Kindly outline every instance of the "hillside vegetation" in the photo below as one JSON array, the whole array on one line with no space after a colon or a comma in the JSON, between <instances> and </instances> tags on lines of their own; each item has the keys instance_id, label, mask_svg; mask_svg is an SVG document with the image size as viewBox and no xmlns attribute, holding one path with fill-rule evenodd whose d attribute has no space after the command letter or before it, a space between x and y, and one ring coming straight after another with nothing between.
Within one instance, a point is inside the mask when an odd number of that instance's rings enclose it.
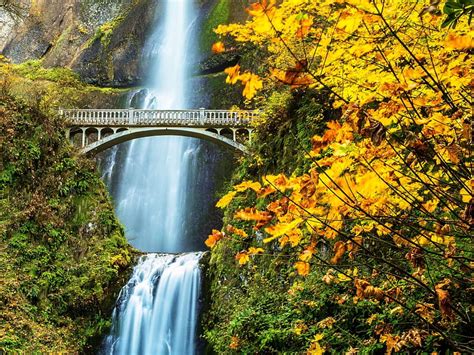
<instances>
[{"instance_id":1,"label":"hillside vegetation","mask_svg":"<svg viewBox=\"0 0 474 355\"><path fill-rule=\"evenodd\" d=\"M236 47L256 53L253 62L243 62L226 69L228 84L240 86L248 102L263 108L263 119L256 123L257 135L252 146L253 155L243 158L231 186L217 205L225 210L224 230L214 230L206 242L212 251L210 266L212 304L205 321L205 336L216 353L379 353L408 352L471 353L474 349L472 313L473 230L472 123L473 33L468 23L474 10L470 1L435 2L347 0L337 1L265 0L253 2L247 10L251 18L246 23L222 25L215 30L222 38L213 48L221 52Z\"/></svg>"},{"instance_id":2,"label":"hillside vegetation","mask_svg":"<svg viewBox=\"0 0 474 355\"><path fill-rule=\"evenodd\" d=\"M0 241L0 272L2 279L0 286L0 352L88 352L110 325L110 315L118 292L126 280L133 256L122 229L116 219L105 187L95 170L93 162L77 154L66 140L64 123L54 108L73 88L66 85L80 82L65 70L32 69L25 65L5 70L5 64L1 67L0 110ZM22 96L30 98L28 104L13 89L21 87ZM30 86L19 85L30 81ZM35 73L41 76L28 78Z\"/></svg>"}]
</instances>

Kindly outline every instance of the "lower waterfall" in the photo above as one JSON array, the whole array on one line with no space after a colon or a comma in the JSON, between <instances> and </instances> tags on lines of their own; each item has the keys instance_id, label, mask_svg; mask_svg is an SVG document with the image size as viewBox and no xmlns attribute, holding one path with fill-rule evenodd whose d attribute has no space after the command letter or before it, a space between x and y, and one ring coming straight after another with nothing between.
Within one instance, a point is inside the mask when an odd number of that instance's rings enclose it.
<instances>
[{"instance_id":1,"label":"lower waterfall","mask_svg":"<svg viewBox=\"0 0 474 355\"><path fill-rule=\"evenodd\" d=\"M113 313L113 323L111 334L105 339L102 353L130 355L139 354L195 354L197 350L196 330L198 317L201 274L199 263L202 253L189 253L181 255L161 254L148 254L140 258L127 285L122 289Z\"/></svg>"}]
</instances>

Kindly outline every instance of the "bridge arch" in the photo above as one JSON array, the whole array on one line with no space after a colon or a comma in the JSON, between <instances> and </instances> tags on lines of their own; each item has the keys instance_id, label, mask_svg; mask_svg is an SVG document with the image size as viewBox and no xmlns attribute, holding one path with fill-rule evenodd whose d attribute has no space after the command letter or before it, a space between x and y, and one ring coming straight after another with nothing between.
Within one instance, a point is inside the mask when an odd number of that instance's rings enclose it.
<instances>
[{"instance_id":1,"label":"bridge arch","mask_svg":"<svg viewBox=\"0 0 474 355\"><path fill-rule=\"evenodd\" d=\"M85 154L94 155L114 146L124 142L139 138L158 136L180 136L191 137L206 140L217 144L225 148L232 149L243 153L247 153L246 147L242 144L231 139L226 136L201 128L173 127L133 127L118 129L112 134L104 135L98 140L92 143L83 145L83 151ZM76 134L81 131L86 133L88 129L77 130L77 129L73 131L75 135Z\"/></svg>"}]
</instances>

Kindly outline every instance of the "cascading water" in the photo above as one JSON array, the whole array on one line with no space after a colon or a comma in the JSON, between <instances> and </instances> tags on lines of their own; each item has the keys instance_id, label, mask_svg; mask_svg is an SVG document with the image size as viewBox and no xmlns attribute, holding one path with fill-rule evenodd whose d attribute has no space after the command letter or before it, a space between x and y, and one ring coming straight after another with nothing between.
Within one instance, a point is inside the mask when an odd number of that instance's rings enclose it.
<instances>
[{"instance_id":1,"label":"cascading water","mask_svg":"<svg viewBox=\"0 0 474 355\"><path fill-rule=\"evenodd\" d=\"M186 191L187 181L197 174L192 171L193 159L197 153L197 145L195 140L181 137L161 137L135 140L130 143L127 150L125 164L121 167L120 180L114 197L118 216L126 228L127 235L133 246L143 251L176 252L194 250L188 243L185 232L187 201L190 191ZM154 109L185 109L187 104L186 97L187 56L192 49L189 45L193 20L192 2L188 0L167 0L164 4L165 10L161 17L160 25L152 35L144 50L146 60L151 63L149 71L148 88L139 93L144 97L137 103L141 108Z\"/></svg>"},{"instance_id":2,"label":"cascading water","mask_svg":"<svg viewBox=\"0 0 474 355\"><path fill-rule=\"evenodd\" d=\"M111 150L102 162L103 177L114 197L117 214L125 227L127 236L132 245L145 252L175 253L202 249L189 241L193 223L191 210L198 208L196 185L202 180L203 172L198 162L204 157L200 152L203 146L196 139L179 137L160 137L139 139ZM196 334L200 280L199 259L203 253L196 252L179 255L165 254L148 254L140 259L128 284L122 289L113 314L113 325L110 335L105 339L102 352L110 354L193 354L198 350ZM152 35L144 51L147 61L152 63L147 88L133 94L130 99L135 107L154 109L182 109L187 107L187 54L192 51L189 45L193 20L192 0L166 0L159 6L164 6L157 29ZM215 163L208 160L204 162L212 168ZM206 208L200 208L201 213L206 212Z\"/></svg>"},{"instance_id":3,"label":"cascading water","mask_svg":"<svg viewBox=\"0 0 474 355\"><path fill-rule=\"evenodd\" d=\"M113 316L113 328L111 334L105 340L106 353L127 355L138 354L194 354L197 346L195 340L200 279L199 259L202 253L189 253L184 255L158 254L151 254L141 257L128 283L121 291Z\"/></svg>"}]
</instances>

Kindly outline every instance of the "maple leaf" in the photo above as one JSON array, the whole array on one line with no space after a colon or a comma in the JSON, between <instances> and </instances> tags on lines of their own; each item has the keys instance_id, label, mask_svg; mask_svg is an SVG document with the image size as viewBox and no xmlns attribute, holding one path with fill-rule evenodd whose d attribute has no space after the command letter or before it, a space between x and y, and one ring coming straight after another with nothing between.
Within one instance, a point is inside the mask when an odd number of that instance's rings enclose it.
<instances>
[{"instance_id":1,"label":"maple leaf","mask_svg":"<svg viewBox=\"0 0 474 355\"><path fill-rule=\"evenodd\" d=\"M296 33L296 37L300 38L304 38L305 37L309 34L311 26L313 25L313 17L308 15L309 14L300 14L298 28Z\"/></svg>"},{"instance_id":2,"label":"maple leaf","mask_svg":"<svg viewBox=\"0 0 474 355\"><path fill-rule=\"evenodd\" d=\"M239 192L243 192L250 188L256 192L259 192L261 188L261 184L259 182L245 181L235 186L234 185L234 190Z\"/></svg>"},{"instance_id":3,"label":"maple leaf","mask_svg":"<svg viewBox=\"0 0 474 355\"><path fill-rule=\"evenodd\" d=\"M265 186L267 187L262 187L257 193L257 197L262 198L263 198L275 192L277 190L270 186Z\"/></svg>"},{"instance_id":4,"label":"maple leaf","mask_svg":"<svg viewBox=\"0 0 474 355\"><path fill-rule=\"evenodd\" d=\"M318 322L317 325L320 328L332 328L336 321L333 317L328 317L324 319L323 320Z\"/></svg>"},{"instance_id":5,"label":"maple leaf","mask_svg":"<svg viewBox=\"0 0 474 355\"><path fill-rule=\"evenodd\" d=\"M236 191L231 191L225 195L217 202L216 207L220 208L224 208L230 203L237 193Z\"/></svg>"},{"instance_id":6,"label":"maple leaf","mask_svg":"<svg viewBox=\"0 0 474 355\"><path fill-rule=\"evenodd\" d=\"M444 289L452 282L448 279L444 279L443 281L435 285L435 289L438 299L438 303L441 314L443 318L453 321L455 318L451 305L451 301L449 291Z\"/></svg>"},{"instance_id":7,"label":"maple leaf","mask_svg":"<svg viewBox=\"0 0 474 355\"><path fill-rule=\"evenodd\" d=\"M226 68L224 71L228 75L226 79L226 83L233 84L237 83L238 79L239 81L240 73L240 66L239 64L235 65L236 66Z\"/></svg>"},{"instance_id":8,"label":"maple leaf","mask_svg":"<svg viewBox=\"0 0 474 355\"><path fill-rule=\"evenodd\" d=\"M314 248L310 246L301 252L301 254L297 257L302 261L309 261L313 256L314 252Z\"/></svg>"},{"instance_id":9,"label":"maple leaf","mask_svg":"<svg viewBox=\"0 0 474 355\"><path fill-rule=\"evenodd\" d=\"M256 75L252 73L243 73L239 78L245 86L243 92L243 96L247 98L247 99L251 99L256 95L257 91L263 88L263 82L258 75Z\"/></svg>"},{"instance_id":10,"label":"maple leaf","mask_svg":"<svg viewBox=\"0 0 474 355\"><path fill-rule=\"evenodd\" d=\"M229 224L226 228L229 233L235 234L243 238L247 238L248 236L248 234L243 230L235 227Z\"/></svg>"},{"instance_id":11,"label":"maple leaf","mask_svg":"<svg viewBox=\"0 0 474 355\"><path fill-rule=\"evenodd\" d=\"M243 220L248 221L254 221L258 222L256 226L257 230L258 229L267 224L269 223L272 218L271 214L269 212L263 211L259 211L255 208L247 208L238 211L234 214L234 218Z\"/></svg>"},{"instance_id":12,"label":"maple leaf","mask_svg":"<svg viewBox=\"0 0 474 355\"><path fill-rule=\"evenodd\" d=\"M271 72L274 77L283 83L291 86L291 88L296 88L313 84L315 82L313 77L306 71L307 63L306 61L299 61L294 67L286 70L274 69L273 68Z\"/></svg>"},{"instance_id":13,"label":"maple leaf","mask_svg":"<svg viewBox=\"0 0 474 355\"><path fill-rule=\"evenodd\" d=\"M333 250L335 254L331 260L332 265L333 264L337 264L340 260L344 254L347 250L347 246L345 242L341 241L337 241L334 245Z\"/></svg>"},{"instance_id":14,"label":"maple leaf","mask_svg":"<svg viewBox=\"0 0 474 355\"><path fill-rule=\"evenodd\" d=\"M213 248L219 240L223 238L224 236L224 234L218 230L214 229L212 230L212 234L209 235L205 242L206 246L210 248Z\"/></svg>"},{"instance_id":15,"label":"maple leaf","mask_svg":"<svg viewBox=\"0 0 474 355\"><path fill-rule=\"evenodd\" d=\"M306 276L309 274L310 268L310 264L307 262L302 261L298 261L295 263L295 267L296 269L298 274L302 276Z\"/></svg>"},{"instance_id":16,"label":"maple leaf","mask_svg":"<svg viewBox=\"0 0 474 355\"><path fill-rule=\"evenodd\" d=\"M249 255L255 255L264 253L264 249L262 248L260 248L250 247L248 250Z\"/></svg>"},{"instance_id":17,"label":"maple leaf","mask_svg":"<svg viewBox=\"0 0 474 355\"><path fill-rule=\"evenodd\" d=\"M250 5L246 10L250 15L256 17L260 17L266 14L267 13L275 6L276 0L262 0L255 2L250 4Z\"/></svg>"},{"instance_id":18,"label":"maple leaf","mask_svg":"<svg viewBox=\"0 0 474 355\"><path fill-rule=\"evenodd\" d=\"M448 48L451 48L457 50L462 50L474 48L474 39L472 35L458 35L452 32L450 33L449 33L446 39L445 44Z\"/></svg>"},{"instance_id":19,"label":"maple leaf","mask_svg":"<svg viewBox=\"0 0 474 355\"><path fill-rule=\"evenodd\" d=\"M434 305L430 303L421 303L416 305L415 313L419 315L428 322L431 323L434 321L435 313Z\"/></svg>"},{"instance_id":20,"label":"maple leaf","mask_svg":"<svg viewBox=\"0 0 474 355\"><path fill-rule=\"evenodd\" d=\"M385 343L387 348L386 353L388 355L390 355L393 351L397 352L401 350L404 345L405 347L406 343L406 342L402 340L400 336L396 335L389 334L385 334L380 337L381 342Z\"/></svg>"},{"instance_id":21,"label":"maple leaf","mask_svg":"<svg viewBox=\"0 0 474 355\"><path fill-rule=\"evenodd\" d=\"M316 334L311 341L311 345L310 346L307 350L306 354L309 355L321 355L324 353L324 349L321 346L319 342L319 341L323 339L324 335L322 334Z\"/></svg>"},{"instance_id":22,"label":"maple leaf","mask_svg":"<svg viewBox=\"0 0 474 355\"><path fill-rule=\"evenodd\" d=\"M244 265L250 261L250 259L249 254L245 251L244 251L236 254L235 259L238 261L239 265Z\"/></svg>"},{"instance_id":23,"label":"maple leaf","mask_svg":"<svg viewBox=\"0 0 474 355\"><path fill-rule=\"evenodd\" d=\"M265 228L265 232L266 232L271 235L271 237L264 239L264 243L267 243L287 233L288 233L296 228L303 222L303 218L298 218L288 223L279 223L275 225Z\"/></svg>"},{"instance_id":24,"label":"maple leaf","mask_svg":"<svg viewBox=\"0 0 474 355\"><path fill-rule=\"evenodd\" d=\"M229 345L229 348L233 350L237 350L239 348L240 344L240 339L236 336L232 336L231 339L231 341Z\"/></svg>"},{"instance_id":25,"label":"maple leaf","mask_svg":"<svg viewBox=\"0 0 474 355\"><path fill-rule=\"evenodd\" d=\"M225 51L225 46L223 42L219 41L220 42L216 42L212 45L211 49L213 53L217 54L221 53Z\"/></svg>"}]
</instances>

